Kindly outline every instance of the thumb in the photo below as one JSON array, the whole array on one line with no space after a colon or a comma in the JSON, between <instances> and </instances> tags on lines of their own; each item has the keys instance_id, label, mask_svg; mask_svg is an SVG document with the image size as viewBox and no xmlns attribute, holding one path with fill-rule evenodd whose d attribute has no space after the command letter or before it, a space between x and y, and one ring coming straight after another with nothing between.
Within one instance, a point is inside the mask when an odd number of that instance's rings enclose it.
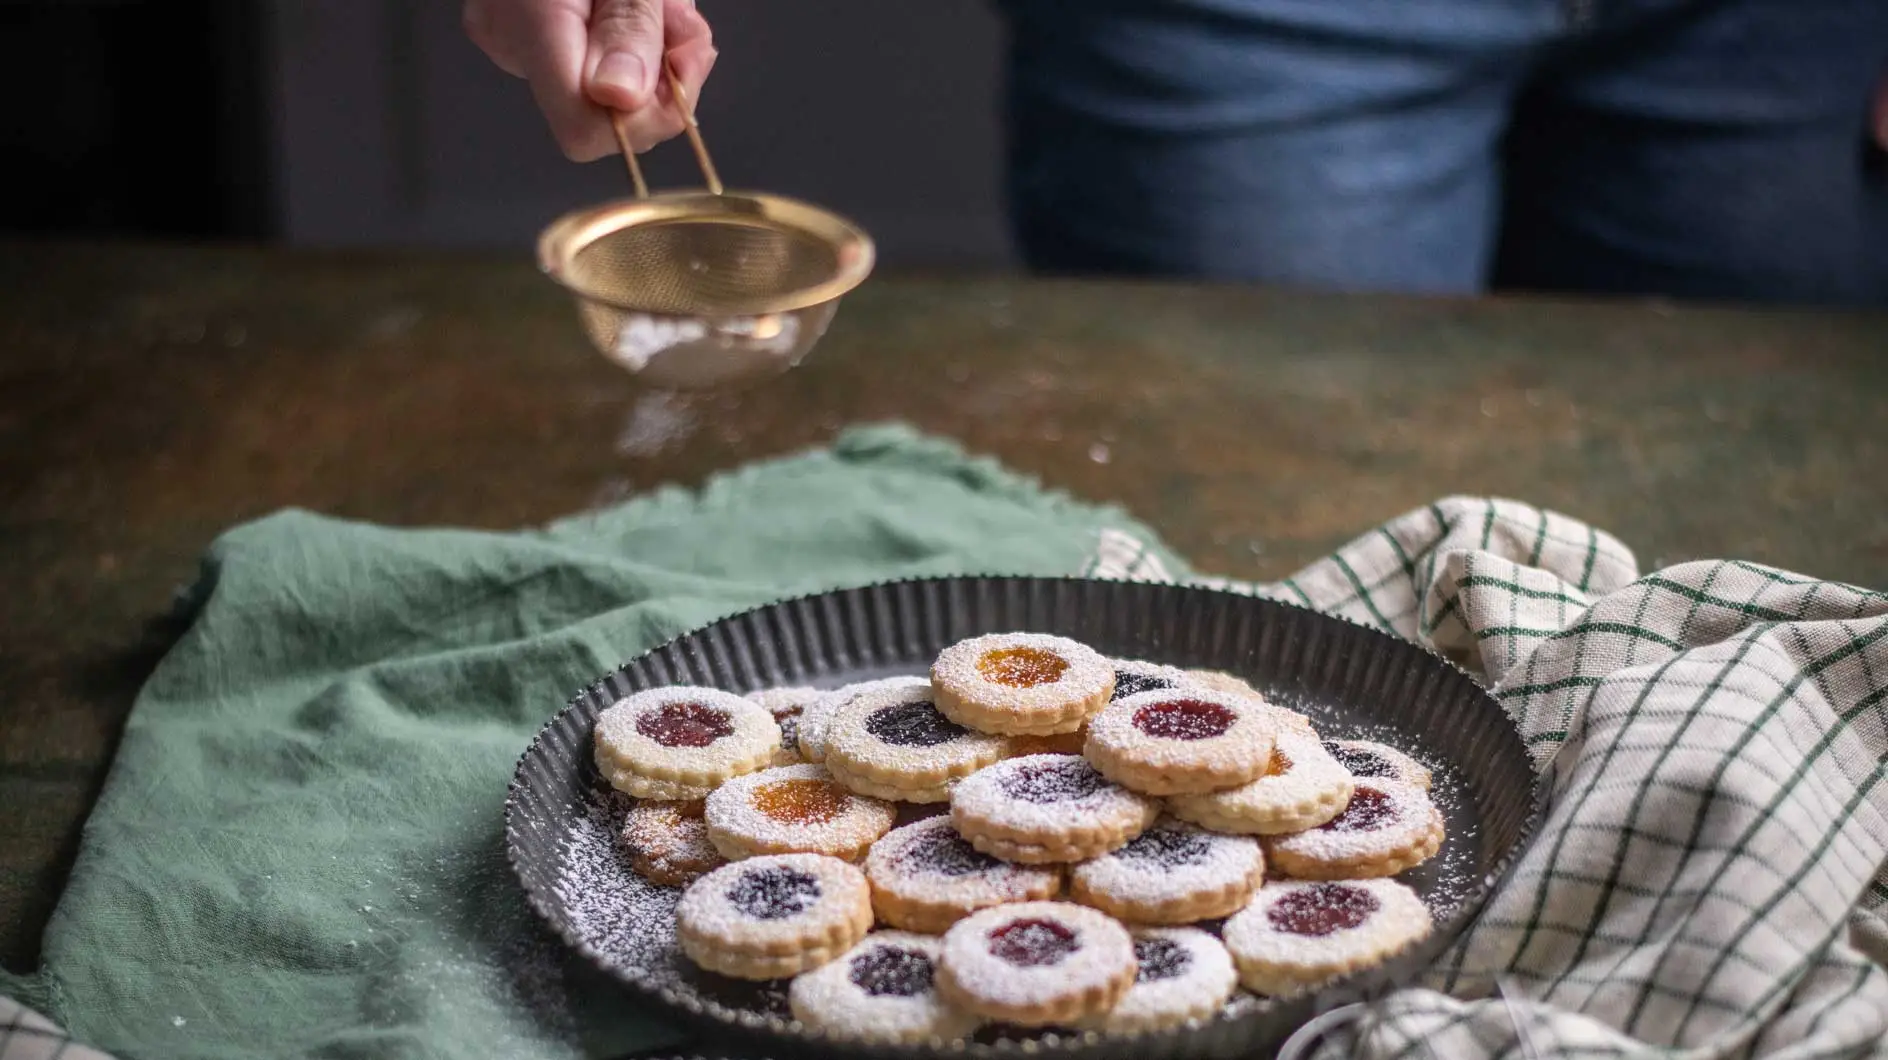
<instances>
[{"instance_id":1,"label":"thumb","mask_svg":"<svg viewBox=\"0 0 1888 1060\"><path fill-rule=\"evenodd\" d=\"M602 106L633 114L653 101L663 58L664 27L661 0L596 0L590 13L585 92L592 101Z\"/></svg>"}]
</instances>

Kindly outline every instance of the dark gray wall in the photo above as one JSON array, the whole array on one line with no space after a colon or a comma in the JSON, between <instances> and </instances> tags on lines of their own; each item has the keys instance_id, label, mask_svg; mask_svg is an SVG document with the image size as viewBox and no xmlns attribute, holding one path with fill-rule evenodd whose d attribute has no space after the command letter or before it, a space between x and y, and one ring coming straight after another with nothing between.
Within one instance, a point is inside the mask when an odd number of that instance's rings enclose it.
<instances>
[{"instance_id":1,"label":"dark gray wall","mask_svg":"<svg viewBox=\"0 0 1888 1060\"><path fill-rule=\"evenodd\" d=\"M801 196L851 215L874 233L888 265L991 266L1009 261L999 198L998 54L1001 27L981 0L699 0L715 28L720 56L700 108L704 131L728 184ZM289 242L308 245L527 246L543 223L572 206L627 193L623 168L614 159L581 166L564 161L541 123L524 84L492 68L458 30L458 4L436 0L272 0L270 104L277 221ZM655 184L685 184L697 181L688 149L678 141L647 155Z\"/></svg>"}]
</instances>

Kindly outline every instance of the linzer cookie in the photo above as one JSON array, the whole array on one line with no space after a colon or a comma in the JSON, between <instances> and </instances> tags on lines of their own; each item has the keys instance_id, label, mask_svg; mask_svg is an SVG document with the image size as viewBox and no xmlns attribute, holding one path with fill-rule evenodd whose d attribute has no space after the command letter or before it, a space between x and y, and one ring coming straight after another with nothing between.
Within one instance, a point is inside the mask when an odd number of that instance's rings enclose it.
<instances>
[{"instance_id":1,"label":"linzer cookie","mask_svg":"<svg viewBox=\"0 0 1888 1060\"><path fill-rule=\"evenodd\" d=\"M1131 930L1137 969L1133 986L1109 1011L1078 1021L1078 1027L1109 1032L1133 1032L1161 1029L1215 1016L1238 986L1237 972L1225 947L1210 934L1192 927L1141 927Z\"/></svg>"},{"instance_id":2,"label":"linzer cookie","mask_svg":"<svg viewBox=\"0 0 1888 1060\"><path fill-rule=\"evenodd\" d=\"M805 761L799 751L797 733L799 717L807 706L824 694L821 690L810 687L793 686L771 688L749 693L745 697L769 711L782 731L781 746L775 756L774 765L790 765Z\"/></svg>"},{"instance_id":3,"label":"linzer cookie","mask_svg":"<svg viewBox=\"0 0 1888 1060\"><path fill-rule=\"evenodd\" d=\"M1059 868L1012 864L979 851L957 833L947 815L911 823L894 830L873 845L863 865L872 889L873 908L881 922L912 931L936 935L977 910L997 905L1053 898L1062 887Z\"/></svg>"},{"instance_id":4,"label":"linzer cookie","mask_svg":"<svg viewBox=\"0 0 1888 1060\"><path fill-rule=\"evenodd\" d=\"M852 790L884 799L923 803L948 802L952 786L960 779L1006 756L1006 739L971 730L944 716L936 707L929 684L881 689L860 695L837 710L828 721L824 764Z\"/></svg>"},{"instance_id":5,"label":"linzer cookie","mask_svg":"<svg viewBox=\"0 0 1888 1060\"><path fill-rule=\"evenodd\" d=\"M790 977L827 963L854 946L872 926L869 888L860 869L846 862L819 854L789 854L758 857L732 863L705 875L688 886L676 908L677 937L683 953L703 968L737 978L757 980Z\"/></svg>"},{"instance_id":6,"label":"linzer cookie","mask_svg":"<svg viewBox=\"0 0 1888 1060\"><path fill-rule=\"evenodd\" d=\"M801 756L808 762L822 763L825 756L825 740L828 723L836 711L859 696L883 689L929 687L929 679L921 676L899 676L855 683L820 695L803 709L796 726L796 739Z\"/></svg>"},{"instance_id":7,"label":"linzer cookie","mask_svg":"<svg viewBox=\"0 0 1888 1060\"><path fill-rule=\"evenodd\" d=\"M1008 735L1044 735L1076 731L1111 698L1115 673L1110 663L1092 649L1066 638L1028 632L982 635L945 648L933 665L931 677L938 708L950 719L979 731Z\"/></svg>"},{"instance_id":8,"label":"linzer cookie","mask_svg":"<svg viewBox=\"0 0 1888 1060\"><path fill-rule=\"evenodd\" d=\"M1234 959L1243 986L1256 993L1283 997L1315 987L1339 976L1381 963L1427 936L1432 930L1431 914L1419 897L1405 885L1386 879L1330 881L1281 881L1267 884L1248 907L1224 924L1223 938Z\"/></svg>"},{"instance_id":9,"label":"linzer cookie","mask_svg":"<svg viewBox=\"0 0 1888 1060\"><path fill-rule=\"evenodd\" d=\"M971 1034L982 1021L943 1002L934 985L942 944L938 938L898 931L874 932L837 960L794 979L788 991L792 1015L805 1025L834 1037L889 1044L941 1039L947 1041Z\"/></svg>"},{"instance_id":10,"label":"linzer cookie","mask_svg":"<svg viewBox=\"0 0 1888 1060\"><path fill-rule=\"evenodd\" d=\"M1308 734L1315 734L1315 730L1309 718L1302 714L1271 702L1244 680L1226 672L1209 670L1187 670L1186 674L1193 683L1207 688L1257 700L1263 704L1276 715L1281 728L1297 729Z\"/></svg>"},{"instance_id":11,"label":"linzer cookie","mask_svg":"<svg viewBox=\"0 0 1888 1060\"><path fill-rule=\"evenodd\" d=\"M1270 766L1276 732L1275 718L1262 704L1228 693L1198 689L1151 690L1111 702L1090 721L1083 755L1110 779L1143 793L1162 796L1205 793L1245 784L1265 774Z\"/></svg>"},{"instance_id":12,"label":"linzer cookie","mask_svg":"<svg viewBox=\"0 0 1888 1060\"><path fill-rule=\"evenodd\" d=\"M955 828L979 850L1005 860L1030 864L1084 861L1120 847L1141 833L1159 814L1158 802L1110 781L1083 758L1066 755L1039 755L1003 760L961 781L952 795L951 818Z\"/></svg>"},{"instance_id":13,"label":"linzer cookie","mask_svg":"<svg viewBox=\"0 0 1888 1060\"><path fill-rule=\"evenodd\" d=\"M622 699L601 713L594 728L594 756L600 773L615 787L637 797L661 800L701 799L725 780L770 765L780 744L780 729L766 709L742 697L714 689L678 686L647 690Z\"/></svg>"},{"instance_id":14,"label":"linzer cookie","mask_svg":"<svg viewBox=\"0 0 1888 1060\"><path fill-rule=\"evenodd\" d=\"M1132 938L1122 925L1093 909L1062 902L1032 902L988 908L958 922L944 935L937 984L939 992L952 1006L984 1017L1023 1026L1069 1024L1111 1009L1131 986L1137 973Z\"/></svg>"},{"instance_id":15,"label":"linzer cookie","mask_svg":"<svg viewBox=\"0 0 1888 1060\"><path fill-rule=\"evenodd\" d=\"M1325 750L1353 776L1360 779L1381 779L1402 782L1428 791L1431 787L1432 777L1430 771L1414 758L1399 750L1381 743L1361 740L1334 740L1324 742Z\"/></svg>"},{"instance_id":16,"label":"linzer cookie","mask_svg":"<svg viewBox=\"0 0 1888 1060\"><path fill-rule=\"evenodd\" d=\"M1243 908L1264 880L1265 861L1258 841L1249 837L1216 834L1170 818L1163 819L1120 848L1070 869L1070 899L1134 924L1183 924L1227 916Z\"/></svg>"},{"instance_id":17,"label":"linzer cookie","mask_svg":"<svg viewBox=\"0 0 1888 1060\"><path fill-rule=\"evenodd\" d=\"M734 778L707 797L705 811L708 835L716 850L731 861L766 854L819 853L854 862L864 857L871 844L892 828L897 810L890 803L857 795L840 785L819 765L801 764L772 768Z\"/></svg>"},{"instance_id":18,"label":"linzer cookie","mask_svg":"<svg viewBox=\"0 0 1888 1060\"><path fill-rule=\"evenodd\" d=\"M1422 789L1394 781L1356 780L1351 798L1342 812L1317 828L1265 838L1265 849L1271 865L1285 875L1302 879L1327 880L1393 876L1425 861L1437 852L1445 835L1443 817Z\"/></svg>"},{"instance_id":19,"label":"linzer cookie","mask_svg":"<svg viewBox=\"0 0 1888 1060\"><path fill-rule=\"evenodd\" d=\"M1352 795L1353 777L1314 736L1287 729L1277 736L1269 773L1243 786L1201 795L1177 796L1168 800L1167 809L1173 815L1220 832L1261 835L1288 833L1317 827L1342 812Z\"/></svg>"},{"instance_id":20,"label":"linzer cookie","mask_svg":"<svg viewBox=\"0 0 1888 1060\"><path fill-rule=\"evenodd\" d=\"M627 813L621 837L634 871L654 883L666 886L682 886L727 862L710 841L701 802L671 802L639 801Z\"/></svg>"}]
</instances>

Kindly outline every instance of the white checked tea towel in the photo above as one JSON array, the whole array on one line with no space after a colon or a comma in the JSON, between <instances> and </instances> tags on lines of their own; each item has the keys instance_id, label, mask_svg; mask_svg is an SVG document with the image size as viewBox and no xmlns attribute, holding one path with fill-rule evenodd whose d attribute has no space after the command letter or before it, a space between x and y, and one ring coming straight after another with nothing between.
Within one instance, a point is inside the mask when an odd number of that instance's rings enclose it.
<instances>
[{"instance_id":1,"label":"white checked tea towel","mask_svg":"<svg viewBox=\"0 0 1888 1060\"><path fill-rule=\"evenodd\" d=\"M1606 1057L1888 1057L1888 784L1888 595L1738 562L1693 562L1638 578L1632 554L1616 540L1568 517L1509 501L1453 497L1400 517L1277 585L1210 584L1304 604L1424 642L1483 677L1516 721L1540 769L1556 766L1552 812L1510 879L1422 985L1355 1012L1324 1037L1318 1057ZM1125 535L1107 535L1088 573L1102 577L1174 580L1158 559Z\"/></svg>"},{"instance_id":2,"label":"white checked tea towel","mask_svg":"<svg viewBox=\"0 0 1888 1060\"><path fill-rule=\"evenodd\" d=\"M1191 581L1293 601L1419 640L1483 677L1518 723L1539 768L1556 767L1552 813L1510 879L1423 984L1354 1013L1319 1042L1317 1056L1438 1057L1888 1058L1888 649L1888 595L1737 562L1693 562L1639 578L1631 552L1611 537L1568 517L1509 501L1453 497L1393 520L1280 584L1261 585L1179 578L1137 540L1107 533L1085 573L1098 577ZM105 1060L33 1013L0 998L0 1060Z\"/></svg>"}]
</instances>

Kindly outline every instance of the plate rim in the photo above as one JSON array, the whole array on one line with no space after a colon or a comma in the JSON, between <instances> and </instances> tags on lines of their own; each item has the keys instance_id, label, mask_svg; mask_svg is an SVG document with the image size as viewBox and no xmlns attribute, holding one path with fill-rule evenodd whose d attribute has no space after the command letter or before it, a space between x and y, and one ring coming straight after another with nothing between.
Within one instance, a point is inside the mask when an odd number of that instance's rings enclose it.
<instances>
[{"instance_id":1,"label":"plate rim","mask_svg":"<svg viewBox=\"0 0 1888 1060\"><path fill-rule=\"evenodd\" d=\"M724 1055L708 1047L716 1030L762 1042L775 1041L797 1051L821 1048L890 1057L1071 1055L1107 1043L1138 1043L1171 1038L1217 1021L1201 1021L1163 1029L1120 1032L1050 1030L1039 1037L982 1043L925 1041L898 1043L861 1042L805 1027L800 1022L705 1001L635 974L563 925L547 896L526 882L516 818L528 760L538 753L547 733L583 701L607 690L608 682L632 666L705 631L763 611L846 593L866 593L904 586L958 582L1081 584L1150 587L1266 604L1342 624L1408 650L1415 650L1475 686L1505 718L1532 776L1527 810L1512 844L1469 890L1451 921L1461 925L1376 966L1352 973L1317 991L1283 1000L1262 999L1232 1024L1276 1010L1279 1005L1311 1003L1306 1020L1347 1004L1381 996L1396 978L1391 971L1413 963L1415 973L1430 966L1470 928L1494 893L1501 889L1536 838L1550 808L1555 763L1536 767L1515 718L1476 675L1430 646L1348 617L1279 598L1212 585L1139 578L1102 578L1077 575L943 574L874 580L781 597L709 619L628 658L576 690L540 726L518 757L508 783L504 810L506 861L529 907L545 927L614 982L659 1005L695 1033L675 1045L640 1051L637 1055L685 1056Z\"/></svg>"}]
</instances>

